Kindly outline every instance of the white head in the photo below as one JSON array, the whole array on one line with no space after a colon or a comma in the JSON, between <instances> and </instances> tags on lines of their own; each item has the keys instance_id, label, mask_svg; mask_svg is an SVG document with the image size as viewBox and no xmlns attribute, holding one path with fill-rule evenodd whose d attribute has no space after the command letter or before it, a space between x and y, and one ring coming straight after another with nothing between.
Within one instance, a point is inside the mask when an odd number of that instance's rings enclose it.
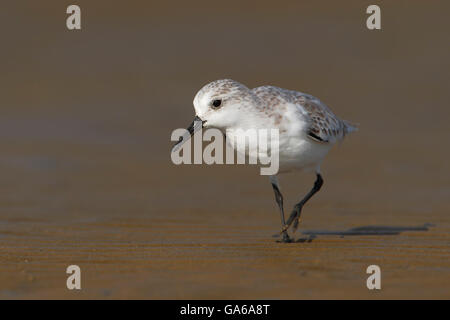
<instances>
[{"instance_id":1,"label":"white head","mask_svg":"<svg viewBox=\"0 0 450 320\"><path fill-rule=\"evenodd\" d=\"M242 114L246 107L253 104L255 97L247 87L236 81L229 79L224 79L211 82L198 91L193 102L196 116L202 120L204 127L212 127L224 130L232 126L237 125L243 119Z\"/></svg>"},{"instance_id":2,"label":"white head","mask_svg":"<svg viewBox=\"0 0 450 320\"><path fill-rule=\"evenodd\" d=\"M172 150L178 150L183 143L189 139L195 132L203 127L210 127L219 129L225 132L228 128L240 127L242 123L246 121L246 117L242 115L246 109L250 108L255 104L257 99L246 86L236 81L228 79L214 81L206 85L198 91L193 102L196 115L193 122L187 129L188 133L177 142Z\"/></svg>"}]
</instances>

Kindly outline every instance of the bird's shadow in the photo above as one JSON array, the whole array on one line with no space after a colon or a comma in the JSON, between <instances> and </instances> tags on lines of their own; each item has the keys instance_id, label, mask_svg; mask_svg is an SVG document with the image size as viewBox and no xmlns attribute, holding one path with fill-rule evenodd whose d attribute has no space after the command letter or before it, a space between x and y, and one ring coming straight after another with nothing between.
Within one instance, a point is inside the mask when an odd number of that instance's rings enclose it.
<instances>
[{"instance_id":1,"label":"bird's shadow","mask_svg":"<svg viewBox=\"0 0 450 320\"><path fill-rule=\"evenodd\" d=\"M384 235L397 235L403 232L408 231L428 231L430 227L432 227L435 225L428 223L421 226L404 227L400 226L365 226L353 228L346 230L341 231L337 230L333 231L323 230L306 230L302 232L302 235L306 235L306 237L301 237L293 242L300 243L311 242L319 236L324 235L331 235L343 237L346 236L361 236Z\"/></svg>"}]
</instances>

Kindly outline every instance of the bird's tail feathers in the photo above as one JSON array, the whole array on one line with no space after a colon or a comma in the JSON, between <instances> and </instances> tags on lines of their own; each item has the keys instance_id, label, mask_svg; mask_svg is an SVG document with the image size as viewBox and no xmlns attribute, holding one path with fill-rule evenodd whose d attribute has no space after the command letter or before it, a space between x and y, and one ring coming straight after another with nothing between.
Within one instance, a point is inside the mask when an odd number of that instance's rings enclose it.
<instances>
[{"instance_id":1,"label":"bird's tail feathers","mask_svg":"<svg viewBox=\"0 0 450 320\"><path fill-rule=\"evenodd\" d=\"M344 120L343 119L344 126L344 130L345 134L347 134L358 131L359 129L359 124L352 123L348 121Z\"/></svg>"}]
</instances>

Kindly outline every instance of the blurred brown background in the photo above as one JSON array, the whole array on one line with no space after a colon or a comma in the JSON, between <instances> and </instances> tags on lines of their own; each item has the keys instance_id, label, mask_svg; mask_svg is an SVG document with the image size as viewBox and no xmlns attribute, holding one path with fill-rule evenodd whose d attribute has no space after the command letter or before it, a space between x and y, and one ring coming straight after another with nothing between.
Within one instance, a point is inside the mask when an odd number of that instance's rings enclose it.
<instances>
[{"instance_id":1,"label":"blurred brown background","mask_svg":"<svg viewBox=\"0 0 450 320\"><path fill-rule=\"evenodd\" d=\"M450 298L449 139L449 1L375 1L381 7L382 31L368 31L365 10L372 1L252 1L159 2L141 1L54 1L3 2L0 12L0 69L0 146L0 298L340 298ZM188 125L194 116L192 102L195 93L207 82L228 77L252 87L270 84L313 94L329 105L340 117L360 124L360 131L332 150L323 166L325 188L304 208L300 239L315 229L321 232L310 242L282 245L270 236L279 230L279 216L267 178L260 176L258 168L237 166L175 166L170 162L171 130ZM288 210L309 190L315 177L297 172L280 178ZM76 2L82 9L82 31L69 31L66 27L66 6ZM82 267L82 291L67 291L65 268L72 263ZM366 289L366 267L377 263L382 269L382 290L375 293ZM340 232L366 225L380 233L345 236Z\"/></svg>"}]
</instances>

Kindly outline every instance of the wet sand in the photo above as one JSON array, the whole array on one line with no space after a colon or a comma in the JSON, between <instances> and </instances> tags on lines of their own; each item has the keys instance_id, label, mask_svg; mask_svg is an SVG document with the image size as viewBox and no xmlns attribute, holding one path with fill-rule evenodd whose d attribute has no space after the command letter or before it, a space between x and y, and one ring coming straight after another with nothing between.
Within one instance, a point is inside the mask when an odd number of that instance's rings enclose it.
<instances>
[{"instance_id":1,"label":"wet sand","mask_svg":"<svg viewBox=\"0 0 450 320\"><path fill-rule=\"evenodd\" d=\"M170 7L138 4L113 4L80 2L83 12L83 31L74 34L64 29L65 7L45 0L40 4L15 4L0 12L2 37L7 45L0 55L4 72L0 79L2 115L0 119L0 189L0 299L75 298L114 299L302 299L325 298L348 299L450 298L450 195L448 78L449 62L447 3L423 5L418 0L382 4L383 31L370 33L364 26L364 7L358 0L339 7L332 2L319 4L260 3L258 7L230 4L224 7L195 5ZM304 207L297 243L280 244L271 236L279 230L279 216L268 179L259 175L258 168L241 166L175 166L170 162L171 130L188 125L193 117L192 99L198 89L208 81L229 76L250 86L270 84L307 92L319 97L343 118L360 123L360 131L333 149L323 164L324 188ZM310 189L315 177L306 173L294 173L279 177L288 210ZM66 266L78 264L82 271L82 291L66 290ZM382 274L382 290L370 292L366 287L366 266L379 264ZM218 23L225 18L233 24Z\"/></svg>"}]
</instances>

